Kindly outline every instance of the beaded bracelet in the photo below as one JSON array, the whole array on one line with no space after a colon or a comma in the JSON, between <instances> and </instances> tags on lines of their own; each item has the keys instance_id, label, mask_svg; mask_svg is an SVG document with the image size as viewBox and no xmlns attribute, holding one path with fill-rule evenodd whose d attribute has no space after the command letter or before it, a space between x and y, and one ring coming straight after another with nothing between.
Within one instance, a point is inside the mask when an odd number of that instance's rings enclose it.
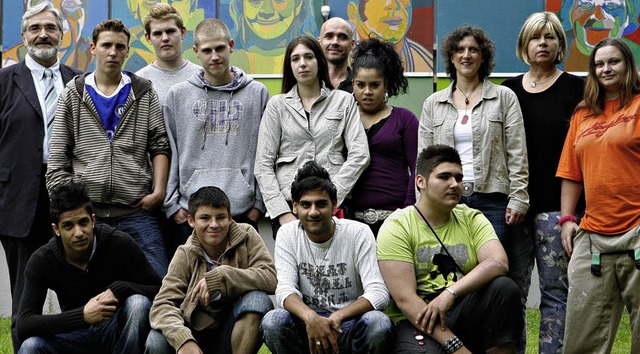
<instances>
[{"instance_id":1,"label":"beaded bracelet","mask_svg":"<svg viewBox=\"0 0 640 354\"><path fill-rule=\"evenodd\" d=\"M443 347L445 351L447 354L451 354L460 349L463 345L462 341L456 336L455 335L451 337L444 343Z\"/></svg>"},{"instance_id":2,"label":"beaded bracelet","mask_svg":"<svg viewBox=\"0 0 640 354\"><path fill-rule=\"evenodd\" d=\"M566 215L558 219L557 225L561 226L565 223L569 221L576 223L577 221L577 217L573 215Z\"/></svg>"}]
</instances>

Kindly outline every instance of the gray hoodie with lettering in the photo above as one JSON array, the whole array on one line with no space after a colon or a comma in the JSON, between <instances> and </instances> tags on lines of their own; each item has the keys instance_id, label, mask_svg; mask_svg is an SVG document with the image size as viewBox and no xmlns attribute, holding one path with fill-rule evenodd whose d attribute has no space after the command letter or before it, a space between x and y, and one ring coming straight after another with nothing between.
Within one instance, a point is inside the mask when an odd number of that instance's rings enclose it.
<instances>
[{"instance_id":1,"label":"gray hoodie with lettering","mask_svg":"<svg viewBox=\"0 0 640 354\"><path fill-rule=\"evenodd\" d=\"M199 69L186 81L172 86L168 91L162 108L172 151L172 156L164 206L165 214L170 217L182 208L188 211L188 198L202 186L216 186L223 190L230 199L232 216L243 214L254 207L264 213L265 207L254 174L254 165L258 133L262 114L269 98L268 91L262 83L255 81L239 68L232 66L231 71L235 78L229 84L221 86L213 86L204 79L204 69Z\"/></svg>"}]
</instances>

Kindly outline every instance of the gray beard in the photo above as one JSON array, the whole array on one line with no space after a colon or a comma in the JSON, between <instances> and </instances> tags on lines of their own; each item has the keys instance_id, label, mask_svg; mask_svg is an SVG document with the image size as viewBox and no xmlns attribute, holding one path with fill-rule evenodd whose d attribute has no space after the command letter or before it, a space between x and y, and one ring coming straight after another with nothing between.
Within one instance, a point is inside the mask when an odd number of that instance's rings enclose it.
<instances>
[{"instance_id":1,"label":"gray beard","mask_svg":"<svg viewBox=\"0 0 640 354\"><path fill-rule=\"evenodd\" d=\"M29 55L35 59L46 60L50 60L56 58L60 47L59 46L55 46L49 49L39 49L34 46L29 46L25 44L25 46Z\"/></svg>"}]
</instances>

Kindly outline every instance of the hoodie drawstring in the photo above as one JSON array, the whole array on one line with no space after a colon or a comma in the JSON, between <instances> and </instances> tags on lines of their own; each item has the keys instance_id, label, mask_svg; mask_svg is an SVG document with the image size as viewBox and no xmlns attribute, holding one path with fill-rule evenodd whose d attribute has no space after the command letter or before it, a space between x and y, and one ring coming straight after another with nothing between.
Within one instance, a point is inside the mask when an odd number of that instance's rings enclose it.
<instances>
[{"instance_id":1,"label":"hoodie drawstring","mask_svg":"<svg viewBox=\"0 0 640 354\"><path fill-rule=\"evenodd\" d=\"M207 124L209 112L209 102L208 89L206 85L204 87L206 97L204 111L204 119L202 127L203 133L203 138L202 143L201 150L204 150L205 146L207 131Z\"/></svg>"},{"instance_id":2,"label":"hoodie drawstring","mask_svg":"<svg viewBox=\"0 0 640 354\"><path fill-rule=\"evenodd\" d=\"M229 116L231 103L232 103L233 91L230 91L230 97L227 105L226 120L227 130L225 140L225 145L228 145L228 141L229 135L231 128L231 121Z\"/></svg>"}]
</instances>

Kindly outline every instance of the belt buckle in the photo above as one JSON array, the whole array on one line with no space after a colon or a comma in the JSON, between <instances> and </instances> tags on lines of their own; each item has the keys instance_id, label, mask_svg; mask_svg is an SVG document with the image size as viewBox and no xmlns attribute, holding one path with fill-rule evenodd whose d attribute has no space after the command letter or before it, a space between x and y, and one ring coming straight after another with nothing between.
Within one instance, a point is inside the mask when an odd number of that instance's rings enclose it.
<instances>
[{"instance_id":1,"label":"belt buckle","mask_svg":"<svg viewBox=\"0 0 640 354\"><path fill-rule=\"evenodd\" d=\"M473 194L474 184L473 182L463 182L462 196L467 197L471 196Z\"/></svg>"},{"instance_id":2,"label":"belt buckle","mask_svg":"<svg viewBox=\"0 0 640 354\"><path fill-rule=\"evenodd\" d=\"M379 218L377 213L375 209L370 208L364 211L363 212L363 221L368 224L373 224L377 222Z\"/></svg>"}]
</instances>

